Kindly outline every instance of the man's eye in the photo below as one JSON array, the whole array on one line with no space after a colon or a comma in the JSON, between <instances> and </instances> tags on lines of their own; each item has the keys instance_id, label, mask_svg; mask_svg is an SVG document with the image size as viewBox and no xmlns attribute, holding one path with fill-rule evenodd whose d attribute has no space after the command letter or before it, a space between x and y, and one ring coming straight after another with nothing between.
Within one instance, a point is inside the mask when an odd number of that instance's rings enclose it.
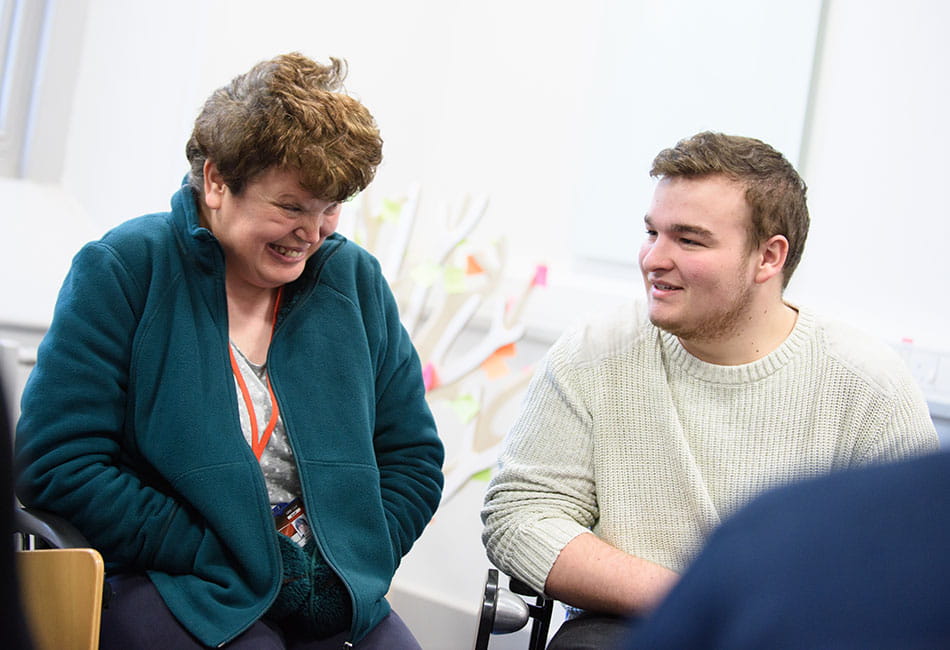
<instances>
[{"instance_id":1,"label":"man's eye","mask_svg":"<svg viewBox=\"0 0 950 650\"><path fill-rule=\"evenodd\" d=\"M287 211L294 212L300 212L301 208L298 206L290 204L286 204L279 207Z\"/></svg>"}]
</instances>

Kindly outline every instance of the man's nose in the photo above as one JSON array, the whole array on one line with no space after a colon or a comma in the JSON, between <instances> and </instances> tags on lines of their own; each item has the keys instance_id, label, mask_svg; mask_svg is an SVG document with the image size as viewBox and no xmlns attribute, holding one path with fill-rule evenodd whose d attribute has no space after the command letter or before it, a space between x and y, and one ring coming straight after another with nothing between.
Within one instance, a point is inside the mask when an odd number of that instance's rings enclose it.
<instances>
[{"instance_id":1,"label":"man's nose","mask_svg":"<svg viewBox=\"0 0 950 650\"><path fill-rule=\"evenodd\" d=\"M645 272L667 269L672 266L671 250L669 244L665 238L658 237L652 241L645 242L641 250L640 261L641 269Z\"/></svg>"}]
</instances>

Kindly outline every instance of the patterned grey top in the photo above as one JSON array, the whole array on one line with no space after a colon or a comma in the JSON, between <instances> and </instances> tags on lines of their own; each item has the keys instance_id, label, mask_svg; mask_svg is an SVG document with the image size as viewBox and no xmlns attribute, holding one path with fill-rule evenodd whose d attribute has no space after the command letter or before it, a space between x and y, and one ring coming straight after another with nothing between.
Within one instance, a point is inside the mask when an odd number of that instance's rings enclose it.
<instances>
[{"instance_id":1,"label":"patterned grey top","mask_svg":"<svg viewBox=\"0 0 950 650\"><path fill-rule=\"evenodd\" d=\"M271 505L290 502L301 494L301 489L298 472L282 418L278 417L277 424L260 460L260 465L264 475ZM258 430L261 436L271 417L272 406L267 385L266 364L259 365L249 361L232 341L231 346L251 398L257 421ZM235 387L237 392L240 420L245 439L251 445L251 430L248 412L236 376Z\"/></svg>"}]
</instances>

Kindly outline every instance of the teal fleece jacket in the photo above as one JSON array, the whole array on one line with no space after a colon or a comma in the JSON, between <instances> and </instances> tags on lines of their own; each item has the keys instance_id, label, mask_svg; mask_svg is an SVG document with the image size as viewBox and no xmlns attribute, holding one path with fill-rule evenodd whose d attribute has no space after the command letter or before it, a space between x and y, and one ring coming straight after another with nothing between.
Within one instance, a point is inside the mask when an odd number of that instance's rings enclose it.
<instances>
[{"instance_id":1,"label":"teal fleece jacket","mask_svg":"<svg viewBox=\"0 0 950 650\"><path fill-rule=\"evenodd\" d=\"M38 349L37 363L25 388L17 431L18 495L25 505L64 515L102 552L110 571L145 571L179 621L206 645L217 646L232 640L266 612L283 582L280 556L263 475L240 427L237 399L229 358L223 251L210 231L200 227L194 195L186 184L172 197L172 211L132 219L79 251L60 292L50 330ZM305 506L321 552L349 589L353 603L352 641L362 639L390 610L384 598L397 565L428 523L441 497L443 449L425 399L419 359L398 317L396 303L375 259L358 246L335 234L310 258L301 277L286 288L266 363L300 473Z\"/></svg>"}]
</instances>

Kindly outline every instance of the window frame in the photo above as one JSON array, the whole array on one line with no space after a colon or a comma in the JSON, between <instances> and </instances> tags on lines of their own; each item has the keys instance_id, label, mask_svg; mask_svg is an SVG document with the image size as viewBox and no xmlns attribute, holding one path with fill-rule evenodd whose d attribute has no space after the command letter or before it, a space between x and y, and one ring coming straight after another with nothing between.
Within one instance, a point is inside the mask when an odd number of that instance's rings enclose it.
<instances>
[{"instance_id":1,"label":"window frame","mask_svg":"<svg viewBox=\"0 0 950 650\"><path fill-rule=\"evenodd\" d=\"M37 81L41 68L42 43L48 4L47 0L3 0L0 10L0 36L3 49L0 61L2 65L2 80L0 84L0 175L8 177L24 177L23 165Z\"/></svg>"},{"instance_id":2,"label":"window frame","mask_svg":"<svg viewBox=\"0 0 950 650\"><path fill-rule=\"evenodd\" d=\"M43 182L58 182L62 174L71 112L79 68L89 0L0 0L0 127L0 178L22 179Z\"/></svg>"}]
</instances>

